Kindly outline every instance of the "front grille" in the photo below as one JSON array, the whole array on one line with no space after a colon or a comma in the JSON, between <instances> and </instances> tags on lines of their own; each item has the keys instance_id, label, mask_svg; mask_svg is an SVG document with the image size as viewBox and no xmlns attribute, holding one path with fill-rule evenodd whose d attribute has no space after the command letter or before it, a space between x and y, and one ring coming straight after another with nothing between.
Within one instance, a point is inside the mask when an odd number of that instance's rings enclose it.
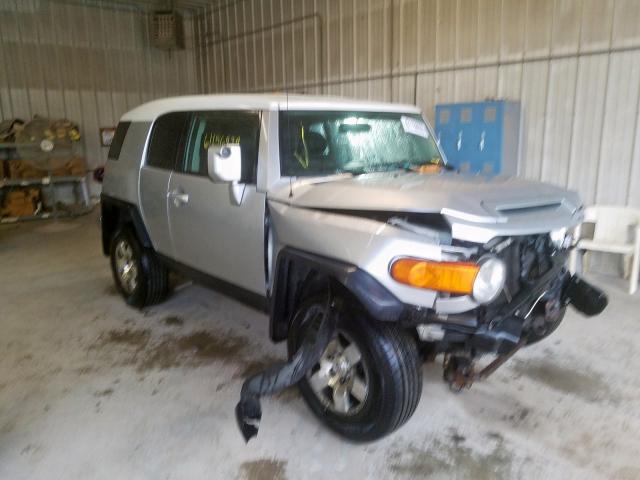
<instances>
[{"instance_id":1,"label":"front grille","mask_svg":"<svg viewBox=\"0 0 640 480\"><path fill-rule=\"evenodd\" d=\"M505 287L507 296L512 297L518 294L521 288L520 279L521 266L520 257L520 244L518 241L514 241L497 256L502 259L506 266L507 272Z\"/></svg>"},{"instance_id":2,"label":"front grille","mask_svg":"<svg viewBox=\"0 0 640 480\"><path fill-rule=\"evenodd\" d=\"M506 303L523 289L531 286L553 266L551 258L555 249L547 234L517 237L512 237L510 244L504 248L496 255L504 261L507 268L507 276L505 284L505 291L499 300Z\"/></svg>"}]
</instances>

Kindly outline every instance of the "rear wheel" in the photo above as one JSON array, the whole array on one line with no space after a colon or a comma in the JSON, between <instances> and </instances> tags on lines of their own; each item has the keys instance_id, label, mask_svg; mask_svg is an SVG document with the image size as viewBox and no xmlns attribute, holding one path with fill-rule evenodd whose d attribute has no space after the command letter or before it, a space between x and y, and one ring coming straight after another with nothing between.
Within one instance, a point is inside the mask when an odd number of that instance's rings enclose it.
<instances>
[{"instance_id":1,"label":"rear wheel","mask_svg":"<svg viewBox=\"0 0 640 480\"><path fill-rule=\"evenodd\" d=\"M421 362L415 340L404 330L395 325L380 323L370 319L360 308L348 307L343 311L338 312L337 330L318 362L298 384L305 400L313 412L332 429L343 436L356 441L372 441L387 435L405 423L415 411L421 394L422 384ZM327 299L319 298L304 303L296 313L289 337L289 351L291 356L301 343L304 333L309 326L321 320Z\"/></svg>"},{"instance_id":2,"label":"rear wheel","mask_svg":"<svg viewBox=\"0 0 640 480\"><path fill-rule=\"evenodd\" d=\"M124 227L117 231L111 242L110 257L113 276L118 289L128 304L139 308L159 302L165 298L168 291L168 271L160 262L152 250L142 247L133 233L128 228Z\"/></svg>"}]
</instances>

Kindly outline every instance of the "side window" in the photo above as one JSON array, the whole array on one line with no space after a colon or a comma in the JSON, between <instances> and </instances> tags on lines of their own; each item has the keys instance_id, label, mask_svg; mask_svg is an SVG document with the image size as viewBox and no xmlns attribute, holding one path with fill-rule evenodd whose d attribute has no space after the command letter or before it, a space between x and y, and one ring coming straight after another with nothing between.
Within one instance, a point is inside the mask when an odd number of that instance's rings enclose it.
<instances>
[{"instance_id":1,"label":"side window","mask_svg":"<svg viewBox=\"0 0 640 480\"><path fill-rule=\"evenodd\" d=\"M119 122L116 128L108 153L108 159L113 160L118 160L126 134L132 122Z\"/></svg>"},{"instance_id":2,"label":"side window","mask_svg":"<svg viewBox=\"0 0 640 480\"><path fill-rule=\"evenodd\" d=\"M154 123L151 135L147 156L147 165L159 168L170 169L175 169L177 156L182 149L181 144L183 140L185 129L188 123L190 116L190 112L171 112L158 117Z\"/></svg>"},{"instance_id":3,"label":"side window","mask_svg":"<svg viewBox=\"0 0 640 480\"><path fill-rule=\"evenodd\" d=\"M242 183L255 183L260 129L259 114L252 112L198 112L194 113L189 129L189 133L182 168L183 172L198 175L207 175L208 147L226 144L240 144L242 155Z\"/></svg>"}]
</instances>

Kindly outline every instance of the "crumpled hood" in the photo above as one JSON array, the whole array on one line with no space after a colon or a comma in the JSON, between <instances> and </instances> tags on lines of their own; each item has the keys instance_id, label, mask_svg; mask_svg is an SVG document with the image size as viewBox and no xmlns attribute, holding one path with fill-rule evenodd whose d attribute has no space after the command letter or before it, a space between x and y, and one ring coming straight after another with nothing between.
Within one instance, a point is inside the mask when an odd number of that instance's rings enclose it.
<instances>
[{"instance_id":1,"label":"crumpled hood","mask_svg":"<svg viewBox=\"0 0 640 480\"><path fill-rule=\"evenodd\" d=\"M436 174L425 174L398 172L385 172L355 176L339 175L331 177L301 179L291 182L281 183L269 192L269 198L296 207L333 210L383 211L388 212L442 213L452 225L456 223L490 226L504 230L504 234L516 229L518 233L525 234L573 225L578 222L582 204L576 193L553 185L511 177L500 176L491 178L447 172Z\"/></svg>"}]
</instances>

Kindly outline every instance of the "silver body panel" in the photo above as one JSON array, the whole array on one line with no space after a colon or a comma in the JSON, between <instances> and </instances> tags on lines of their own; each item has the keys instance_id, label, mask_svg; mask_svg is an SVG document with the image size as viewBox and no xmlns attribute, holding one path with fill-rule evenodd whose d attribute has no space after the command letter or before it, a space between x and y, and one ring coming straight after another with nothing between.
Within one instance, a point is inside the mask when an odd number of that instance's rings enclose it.
<instances>
[{"instance_id":1,"label":"silver body panel","mask_svg":"<svg viewBox=\"0 0 640 480\"><path fill-rule=\"evenodd\" d=\"M278 251L285 246L290 246L323 256L343 261L357 266L371 275L403 302L419 306L432 308L436 299L436 292L415 288L398 283L391 278L388 272L390 260L396 257L409 255L438 261L442 259L441 247L423 241L418 235L372 220L333 214L293 207L276 201L270 201L269 206L278 239Z\"/></svg>"},{"instance_id":2,"label":"silver body panel","mask_svg":"<svg viewBox=\"0 0 640 480\"><path fill-rule=\"evenodd\" d=\"M481 245L496 237L544 233L577 225L582 219L582 204L577 194L558 187L516 178L466 176L454 173L422 174L399 172L297 179L280 177L278 110L284 107L284 100L277 98L269 106L248 104L237 109L261 110L262 114L256 185L241 186L241 202L234 202L230 184L216 184L207 177L165 172L164 176L144 165L150 123L136 120L163 113L162 106L152 102L148 108L141 107L122 118L132 121L119 161L108 161L103 193L139 205L153 244L158 251L184 264L257 293L265 294L265 253L271 272L279 250L288 246L353 264L370 274L404 303L432 309L444 314L465 312L478 306L470 296L445 298L432 291L410 287L394 281L389 274L390 261L399 256L411 256L434 260L450 259L447 246L435 244L429 236L361 216L350 216L348 211L368 211L433 213L443 215L450 225L452 238ZM341 104L334 100L321 108L319 99L299 108L341 110ZM265 249L265 204L271 216L270 247ZM188 196L188 202L176 204L169 195L177 190ZM181 110L179 101L170 98L171 111ZM189 97L185 111L196 101ZM404 107L409 114L416 107ZM217 108L229 109L228 102ZM209 109L217 110L214 102Z\"/></svg>"},{"instance_id":3,"label":"silver body panel","mask_svg":"<svg viewBox=\"0 0 640 480\"><path fill-rule=\"evenodd\" d=\"M169 191L181 191L188 195L188 202L184 203L168 201L169 222L173 246L172 257L181 263L256 293L265 295L264 248L264 222L265 194L256 191L255 185L246 185L241 204L236 206L231 200L230 185L222 183L215 183L206 177L173 172L171 177Z\"/></svg>"},{"instance_id":4,"label":"silver body panel","mask_svg":"<svg viewBox=\"0 0 640 480\"><path fill-rule=\"evenodd\" d=\"M155 250L165 255L172 255L173 249L169 223L167 199L167 191L172 173L168 170L143 165L140 170L139 179L139 186L140 194L139 198L141 214Z\"/></svg>"},{"instance_id":5,"label":"silver body panel","mask_svg":"<svg viewBox=\"0 0 640 480\"><path fill-rule=\"evenodd\" d=\"M439 213L445 215L452 226L454 239L483 243L496 236L522 235L547 232L556 228L576 225L580 220L581 203L577 194L555 186L511 177L499 177L489 178L446 172L438 174L399 173L374 173L356 177L346 176L299 180L290 185L286 182L274 187L269 193L269 197L298 207L331 209Z\"/></svg>"},{"instance_id":6,"label":"silver body panel","mask_svg":"<svg viewBox=\"0 0 640 480\"><path fill-rule=\"evenodd\" d=\"M121 149L120 155L117 161L109 160L106 162L104 180L102 186L102 192L107 195L137 205L139 201L139 173L145 153L146 146L151 126L151 122L132 122L129 128Z\"/></svg>"}]
</instances>

